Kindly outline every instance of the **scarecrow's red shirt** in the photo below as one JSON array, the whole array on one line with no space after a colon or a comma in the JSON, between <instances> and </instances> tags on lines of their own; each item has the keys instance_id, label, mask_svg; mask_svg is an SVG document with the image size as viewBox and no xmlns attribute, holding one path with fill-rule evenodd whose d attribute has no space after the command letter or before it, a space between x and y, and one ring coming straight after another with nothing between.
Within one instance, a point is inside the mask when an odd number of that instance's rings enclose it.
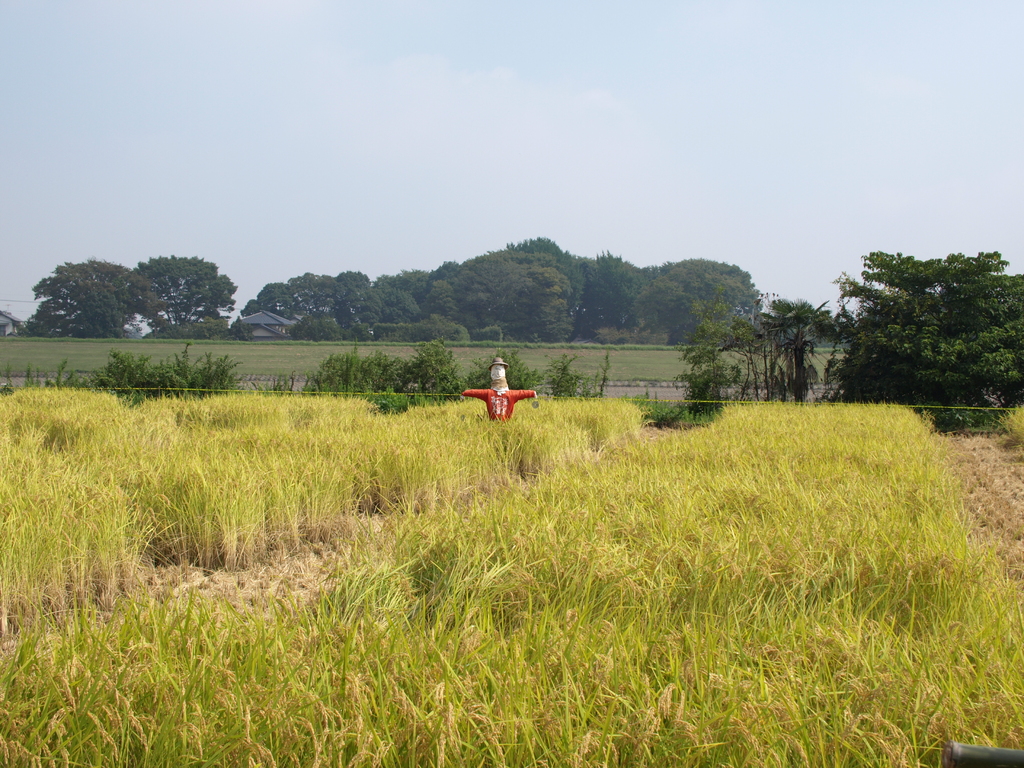
<instances>
[{"instance_id":1,"label":"scarecrow's red shirt","mask_svg":"<svg viewBox=\"0 0 1024 768\"><path fill-rule=\"evenodd\" d=\"M536 397L536 392L532 390L508 390L500 394L492 389L481 389L477 390L467 390L462 393L464 397L474 397L485 401L490 419L504 421L510 419L513 413L515 403L521 400Z\"/></svg>"}]
</instances>

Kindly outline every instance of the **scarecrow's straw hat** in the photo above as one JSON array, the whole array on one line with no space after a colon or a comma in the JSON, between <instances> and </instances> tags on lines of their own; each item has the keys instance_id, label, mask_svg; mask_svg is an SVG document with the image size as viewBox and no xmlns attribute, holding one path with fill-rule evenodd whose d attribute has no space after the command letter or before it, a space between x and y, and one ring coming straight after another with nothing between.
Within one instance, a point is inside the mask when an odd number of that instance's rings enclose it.
<instances>
[{"instance_id":1,"label":"scarecrow's straw hat","mask_svg":"<svg viewBox=\"0 0 1024 768\"><path fill-rule=\"evenodd\" d=\"M488 367L489 370L493 368L494 366L498 365L508 368L507 363L500 357L495 357L492 363Z\"/></svg>"}]
</instances>

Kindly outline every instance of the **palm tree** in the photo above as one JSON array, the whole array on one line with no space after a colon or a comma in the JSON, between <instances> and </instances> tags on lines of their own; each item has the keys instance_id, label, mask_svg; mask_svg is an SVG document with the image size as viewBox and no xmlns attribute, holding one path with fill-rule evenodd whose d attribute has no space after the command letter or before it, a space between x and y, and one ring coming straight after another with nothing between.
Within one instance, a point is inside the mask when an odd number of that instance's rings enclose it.
<instances>
[{"instance_id":1,"label":"palm tree","mask_svg":"<svg viewBox=\"0 0 1024 768\"><path fill-rule=\"evenodd\" d=\"M826 302L817 307L804 300L775 299L761 314L762 327L766 338L778 352L781 359L779 374L784 386L780 387L784 399L788 391L796 402L803 402L811 385L817 381L817 372L812 359L815 347L815 340L827 335L831 326L831 315L825 308Z\"/></svg>"}]
</instances>

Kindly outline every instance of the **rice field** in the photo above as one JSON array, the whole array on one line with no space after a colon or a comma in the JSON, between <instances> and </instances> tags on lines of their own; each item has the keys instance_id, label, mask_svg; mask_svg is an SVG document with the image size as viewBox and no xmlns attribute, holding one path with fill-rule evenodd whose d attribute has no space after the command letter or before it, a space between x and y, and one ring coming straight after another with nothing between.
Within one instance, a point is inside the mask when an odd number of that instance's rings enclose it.
<instances>
[{"instance_id":1,"label":"rice field","mask_svg":"<svg viewBox=\"0 0 1024 768\"><path fill-rule=\"evenodd\" d=\"M639 413L628 402L550 402L519 410L509 424L491 424L470 401L381 417L354 400L246 396L147 403L133 410L96 393L35 390L1 398L0 595L9 647L0 664L0 757L6 764L394 766L937 765L944 739L1024 748L1024 619L1020 591L994 552L967 536L961 484L948 469L945 444L918 416L898 406L732 406L709 428L641 435ZM148 568L185 563L215 571L238 571L320 543L345 544L318 592L242 605L188 590L156 596L139 577Z\"/></svg>"}]
</instances>

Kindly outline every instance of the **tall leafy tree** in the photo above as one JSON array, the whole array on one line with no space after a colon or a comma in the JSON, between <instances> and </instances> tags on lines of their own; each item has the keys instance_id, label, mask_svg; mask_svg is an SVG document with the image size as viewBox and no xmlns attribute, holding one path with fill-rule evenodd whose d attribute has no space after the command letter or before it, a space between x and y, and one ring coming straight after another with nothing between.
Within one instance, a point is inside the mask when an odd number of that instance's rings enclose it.
<instances>
[{"instance_id":1,"label":"tall leafy tree","mask_svg":"<svg viewBox=\"0 0 1024 768\"><path fill-rule=\"evenodd\" d=\"M688 259L655 271L665 271L650 282L637 297L635 308L639 319L650 328L665 334L669 343L680 343L688 339L695 329L699 320L696 308L698 302L706 302L710 296L718 296L735 314L750 313L758 296L749 273L734 265L703 259Z\"/></svg>"},{"instance_id":2,"label":"tall leafy tree","mask_svg":"<svg viewBox=\"0 0 1024 768\"><path fill-rule=\"evenodd\" d=\"M641 270L619 257L606 252L599 255L593 260L584 260L583 267L585 285L575 319L574 335L592 337L599 328L625 329L636 325L634 304L646 281Z\"/></svg>"},{"instance_id":3,"label":"tall leafy tree","mask_svg":"<svg viewBox=\"0 0 1024 768\"><path fill-rule=\"evenodd\" d=\"M305 316L309 315L317 317L332 316L335 312L339 289L335 278L329 275L318 275L308 272L283 282L268 283L260 291L255 299L248 302L242 312L243 316L254 314L260 311L267 311L286 317Z\"/></svg>"},{"instance_id":4,"label":"tall leafy tree","mask_svg":"<svg viewBox=\"0 0 1024 768\"><path fill-rule=\"evenodd\" d=\"M124 338L131 329L137 332L141 329L141 319L157 316L166 306L152 291L150 282L136 271L122 265L94 259L79 263L68 262L57 267L52 275L41 280L34 287L35 298L43 300L27 324L26 333L31 335L85 338Z\"/></svg>"},{"instance_id":5,"label":"tall leafy tree","mask_svg":"<svg viewBox=\"0 0 1024 768\"><path fill-rule=\"evenodd\" d=\"M998 252L979 253L975 258L953 253L944 259L918 260L911 256L874 252L864 257L860 282L845 273L838 281L842 299L836 320L838 340L847 346L845 355L836 362L832 371L841 400L968 406L1015 406L1024 404L1024 276L1004 274L1007 264Z\"/></svg>"},{"instance_id":6,"label":"tall leafy tree","mask_svg":"<svg viewBox=\"0 0 1024 768\"><path fill-rule=\"evenodd\" d=\"M453 261L446 261L433 271L429 273L429 280L431 284L439 280L444 280L454 284L461 270L462 266L459 262Z\"/></svg>"},{"instance_id":7,"label":"tall leafy tree","mask_svg":"<svg viewBox=\"0 0 1024 768\"><path fill-rule=\"evenodd\" d=\"M379 322L390 323L411 323L420 319L421 313L420 307L411 291L405 286L419 288L409 284L412 282L403 278L406 273L402 275L394 276L384 275L374 281L372 289L379 307Z\"/></svg>"},{"instance_id":8,"label":"tall leafy tree","mask_svg":"<svg viewBox=\"0 0 1024 768\"><path fill-rule=\"evenodd\" d=\"M364 325L376 323L380 318L380 301L373 291L371 282L368 276L358 271L345 271L335 277L337 289L333 316L342 328L350 328L356 325Z\"/></svg>"},{"instance_id":9,"label":"tall leafy tree","mask_svg":"<svg viewBox=\"0 0 1024 768\"><path fill-rule=\"evenodd\" d=\"M225 275L221 275L216 264L198 257L180 258L172 255L168 257L159 256L139 263L136 271L149 282L153 293L162 301L162 308L146 319L154 326L196 323L208 318L216 319L234 310L233 296L238 287Z\"/></svg>"},{"instance_id":10,"label":"tall leafy tree","mask_svg":"<svg viewBox=\"0 0 1024 768\"><path fill-rule=\"evenodd\" d=\"M382 281L393 287L410 295L417 305L421 307L432 286L432 280L431 273L423 270L403 270L395 275L383 275L373 282L376 288Z\"/></svg>"},{"instance_id":11,"label":"tall leafy tree","mask_svg":"<svg viewBox=\"0 0 1024 768\"><path fill-rule=\"evenodd\" d=\"M458 305L453 287L447 280L436 280L431 287L421 306L422 311L428 315L437 315L450 319L458 317Z\"/></svg>"},{"instance_id":12,"label":"tall leafy tree","mask_svg":"<svg viewBox=\"0 0 1024 768\"><path fill-rule=\"evenodd\" d=\"M287 284L282 282L275 282L264 285L255 298L247 302L241 313L242 317L255 314L261 311L268 311L281 316L290 317L294 315L293 306L295 302Z\"/></svg>"},{"instance_id":13,"label":"tall leafy tree","mask_svg":"<svg viewBox=\"0 0 1024 768\"><path fill-rule=\"evenodd\" d=\"M566 341L572 327L566 297L570 292L569 280L557 269L554 257L548 254L529 254L512 251L490 253L470 260L463 264L454 287L462 324L472 331L492 326L501 326L506 337L519 340Z\"/></svg>"},{"instance_id":14,"label":"tall leafy tree","mask_svg":"<svg viewBox=\"0 0 1024 768\"><path fill-rule=\"evenodd\" d=\"M317 317L324 317L332 315L335 311L338 293L337 281L331 275L318 275L307 272L300 276L291 278L285 283L290 300L290 307L292 315L311 315Z\"/></svg>"},{"instance_id":15,"label":"tall leafy tree","mask_svg":"<svg viewBox=\"0 0 1024 768\"><path fill-rule=\"evenodd\" d=\"M515 244L506 245L506 251L528 254L545 254L550 256L556 269L564 275L568 282L568 287L563 296L569 317L574 320L579 309L586 282L584 265L587 260L563 250L551 239L542 237L525 240Z\"/></svg>"}]
</instances>

